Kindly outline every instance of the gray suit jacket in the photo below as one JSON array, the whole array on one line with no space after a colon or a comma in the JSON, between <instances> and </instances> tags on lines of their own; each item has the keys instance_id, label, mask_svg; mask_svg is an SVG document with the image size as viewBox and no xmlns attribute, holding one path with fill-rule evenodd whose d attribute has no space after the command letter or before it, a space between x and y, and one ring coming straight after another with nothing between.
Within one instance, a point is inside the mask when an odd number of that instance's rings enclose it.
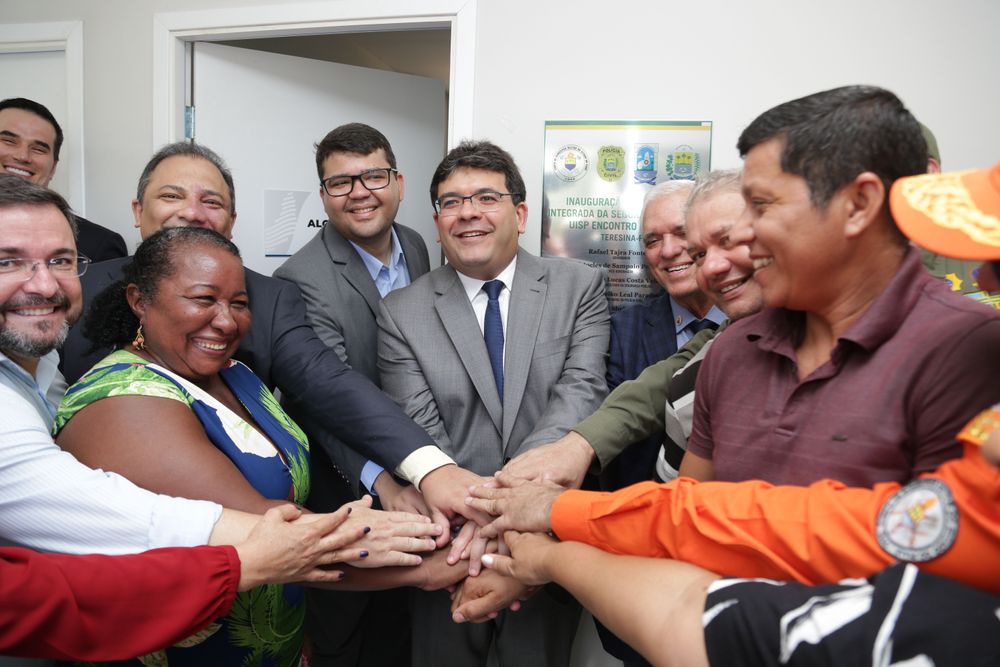
<instances>
[{"instance_id":1,"label":"gray suit jacket","mask_svg":"<svg viewBox=\"0 0 1000 667\"><path fill-rule=\"evenodd\" d=\"M609 341L609 319L603 273L574 260L538 258L520 249L511 291L505 345L504 397L502 405L495 384L482 333L464 288L451 266L443 266L382 300L379 316L378 366L383 389L462 466L483 475L493 474L508 459L521 452L555 440L598 407L607 393L605 371Z\"/></svg>"},{"instance_id":2,"label":"gray suit jacket","mask_svg":"<svg viewBox=\"0 0 1000 667\"><path fill-rule=\"evenodd\" d=\"M343 361L378 384L377 360L377 331L376 318L381 297L366 267L354 247L328 224L312 239L281 266L273 275L297 284L305 302L307 319L321 340L333 349ZM366 460L352 450L343 446L338 439L304 415L292 401L285 405L317 446L343 474L356 493L362 491L358 485L361 469ZM426 246L420 234L406 226L394 224L412 281L430 270ZM319 468L327 464L323 456L315 456L314 467ZM322 493L317 484L313 489Z\"/></svg>"}]
</instances>

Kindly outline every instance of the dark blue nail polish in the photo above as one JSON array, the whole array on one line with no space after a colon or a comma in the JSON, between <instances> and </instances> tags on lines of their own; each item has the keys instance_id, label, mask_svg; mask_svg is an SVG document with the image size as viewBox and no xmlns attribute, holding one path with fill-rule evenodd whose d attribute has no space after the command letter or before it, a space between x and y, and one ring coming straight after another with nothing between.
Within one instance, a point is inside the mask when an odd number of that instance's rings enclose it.
<instances>
[{"instance_id":1,"label":"dark blue nail polish","mask_svg":"<svg viewBox=\"0 0 1000 667\"><path fill-rule=\"evenodd\" d=\"M371 530L371 527L365 527L363 531L364 534L368 534Z\"/></svg>"},{"instance_id":2,"label":"dark blue nail polish","mask_svg":"<svg viewBox=\"0 0 1000 667\"><path fill-rule=\"evenodd\" d=\"M363 550L360 554L360 558L364 558L368 557L369 553L367 550Z\"/></svg>"}]
</instances>

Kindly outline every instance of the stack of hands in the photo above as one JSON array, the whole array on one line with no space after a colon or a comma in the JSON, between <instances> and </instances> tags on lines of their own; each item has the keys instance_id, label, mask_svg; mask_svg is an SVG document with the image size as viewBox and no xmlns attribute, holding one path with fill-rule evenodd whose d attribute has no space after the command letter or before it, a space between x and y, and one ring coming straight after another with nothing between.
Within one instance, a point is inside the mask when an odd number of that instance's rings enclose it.
<instances>
[{"instance_id":1,"label":"stack of hands","mask_svg":"<svg viewBox=\"0 0 1000 667\"><path fill-rule=\"evenodd\" d=\"M558 554L558 542L548 535L550 511L555 498L567 488L579 487L593 456L587 444L573 441L572 435L514 458L493 478L485 478L451 464L430 472L421 483L422 492L411 486L401 486L389 474L381 474L374 485L383 509L373 509L369 495L330 514L308 514L291 505L271 509L237 548L242 565L240 590L266 583L300 582L336 588L351 588L350 568L407 568L400 585L413 585L425 590L449 589L452 596L452 613L454 622L482 622L495 618L502 609L519 610L521 602L550 580L547 564Z\"/></svg>"}]
</instances>

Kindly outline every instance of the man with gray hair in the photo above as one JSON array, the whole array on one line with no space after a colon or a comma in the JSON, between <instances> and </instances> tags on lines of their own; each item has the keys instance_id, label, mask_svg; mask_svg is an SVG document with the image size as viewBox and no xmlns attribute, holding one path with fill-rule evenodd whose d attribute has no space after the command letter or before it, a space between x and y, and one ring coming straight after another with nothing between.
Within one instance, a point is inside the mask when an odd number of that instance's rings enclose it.
<instances>
[{"instance_id":1,"label":"man with gray hair","mask_svg":"<svg viewBox=\"0 0 1000 667\"><path fill-rule=\"evenodd\" d=\"M668 421L668 397L675 375L702 350L725 325L718 330L706 330L699 333L677 353L648 367L635 379L619 385L592 415L578 424L559 440L516 457L505 466L505 471L533 479L547 472L556 483L578 488L592 463L601 469L608 467L629 443L656 435L662 443L665 428L672 443L685 443L691 420L686 407L689 395L679 389L674 399L680 414ZM687 243L686 251L695 263L698 287L734 321L761 309L760 289L751 278L753 269L746 246L730 243L729 233L744 210L740 192L740 172L736 170L714 171L698 180L686 204ZM655 462L656 474L662 478L673 477L684 450L668 441Z\"/></svg>"},{"instance_id":2,"label":"man with gray hair","mask_svg":"<svg viewBox=\"0 0 1000 667\"><path fill-rule=\"evenodd\" d=\"M640 218L642 239L649 274L664 291L616 313L612 318L611 342L607 375L609 389L613 390L623 382L634 379L647 367L672 355L700 331L706 328L714 329L725 320L725 316L699 287L696 281L694 264L687 252L684 209L693 181L665 181L655 186L646 193ZM635 441L602 472L602 487L615 489L652 478L653 465L663 438L661 429L651 437Z\"/></svg>"},{"instance_id":3,"label":"man with gray hair","mask_svg":"<svg viewBox=\"0 0 1000 667\"><path fill-rule=\"evenodd\" d=\"M648 272L664 291L617 313L612 318L611 343L607 376L609 388L613 390L624 382L634 379L648 367L672 356L701 331L707 329L710 337L727 317L700 287L696 278L696 268L687 248L686 209L690 203L689 198L699 187L692 180L661 182L646 193L640 218L642 238ZM683 453L683 442L665 440L661 419L660 424L641 437L613 443L616 451L622 451L602 468L601 485L605 490L614 490L652 479L665 450L676 468ZM606 652L623 660L626 666L648 664L638 654L598 623L598 632ZM663 413L664 399L659 399L657 412Z\"/></svg>"}]
</instances>

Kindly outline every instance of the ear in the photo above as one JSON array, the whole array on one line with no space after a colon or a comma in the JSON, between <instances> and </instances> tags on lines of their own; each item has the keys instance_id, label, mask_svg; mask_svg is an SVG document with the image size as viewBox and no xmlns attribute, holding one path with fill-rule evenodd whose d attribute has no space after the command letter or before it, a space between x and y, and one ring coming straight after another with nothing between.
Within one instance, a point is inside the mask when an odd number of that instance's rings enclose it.
<instances>
[{"instance_id":1,"label":"ear","mask_svg":"<svg viewBox=\"0 0 1000 667\"><path fill-rule=\"evenodd\" d=\"M404 198L404 178L402 172L397 172L395 176L398 184L399 194L399 199L401 202Z\"/></svg>"},{"instance_id":2,"label":"ear","mask_svg":"<svg viewBox=\"0 0 1000 667\"><path fill-rule=\"evenodd\" d=\"M131 206L135 222L134 223L134 228L140 228L140 219L142 211L142 206L141 202L137 199L132 199Z\"/></svg>"},{"instance_id":3,"label":"ear","mask_svg":"<svg viewBox=\"0 0 1000 667\"><path fill-rule=\"evenodd\" d=\"M435 225L437 232L437 238L436 240L439 245L441 244L442 230L441 226L439 222L439 215L436 211L436 206L435 211L432 215Z\"/></svg>"},{"instance_id":4,"label":"ear","mask_svg":"<svg viewBox=\"0 0 1000 667\"><path fill-rule=\"evenodd\" d=\"M847 238L856 238L870 228L884 216L884 206L886 199L886 191L880 178L872 172L862 172L851 182L842 188L834 198L842 198L838 204L845 213L844 231Z\"/></svg>"},{"instance_id":5,"label":"ear","mask_svg":"<svg viewBox=\"0 0 1000 667\"><path fill-rule=\"evenodd\" d=\"M126 288L126 299L132 311L141 322L145 319L146 310L146 306L143 302L142 295L138 288L134 283L129 283Z\"/></svg>"},{"instance_id":6,"label":"ear","mask_svg":"<svg viewBox=\"0 0 1000 667\"><path fill-rule=\"evenodd\" d=\"M528 214L528 208L526 202L521 202L515 207L515 211L518 221L518 235L525 233L526 222Z\"/></svg>"},{"instance_id":7,"label":"ear","mask_svg":"<svg viewBox=\"0 0 1000 667\"><path fill-rule=\"evenodd\" d=\"M52 169L50 172L46 181L43 185L44 187L48 187L50 182L54 177L56 173L59 164L58 160L54 160Z\"/></svg>"}]
</instances>

